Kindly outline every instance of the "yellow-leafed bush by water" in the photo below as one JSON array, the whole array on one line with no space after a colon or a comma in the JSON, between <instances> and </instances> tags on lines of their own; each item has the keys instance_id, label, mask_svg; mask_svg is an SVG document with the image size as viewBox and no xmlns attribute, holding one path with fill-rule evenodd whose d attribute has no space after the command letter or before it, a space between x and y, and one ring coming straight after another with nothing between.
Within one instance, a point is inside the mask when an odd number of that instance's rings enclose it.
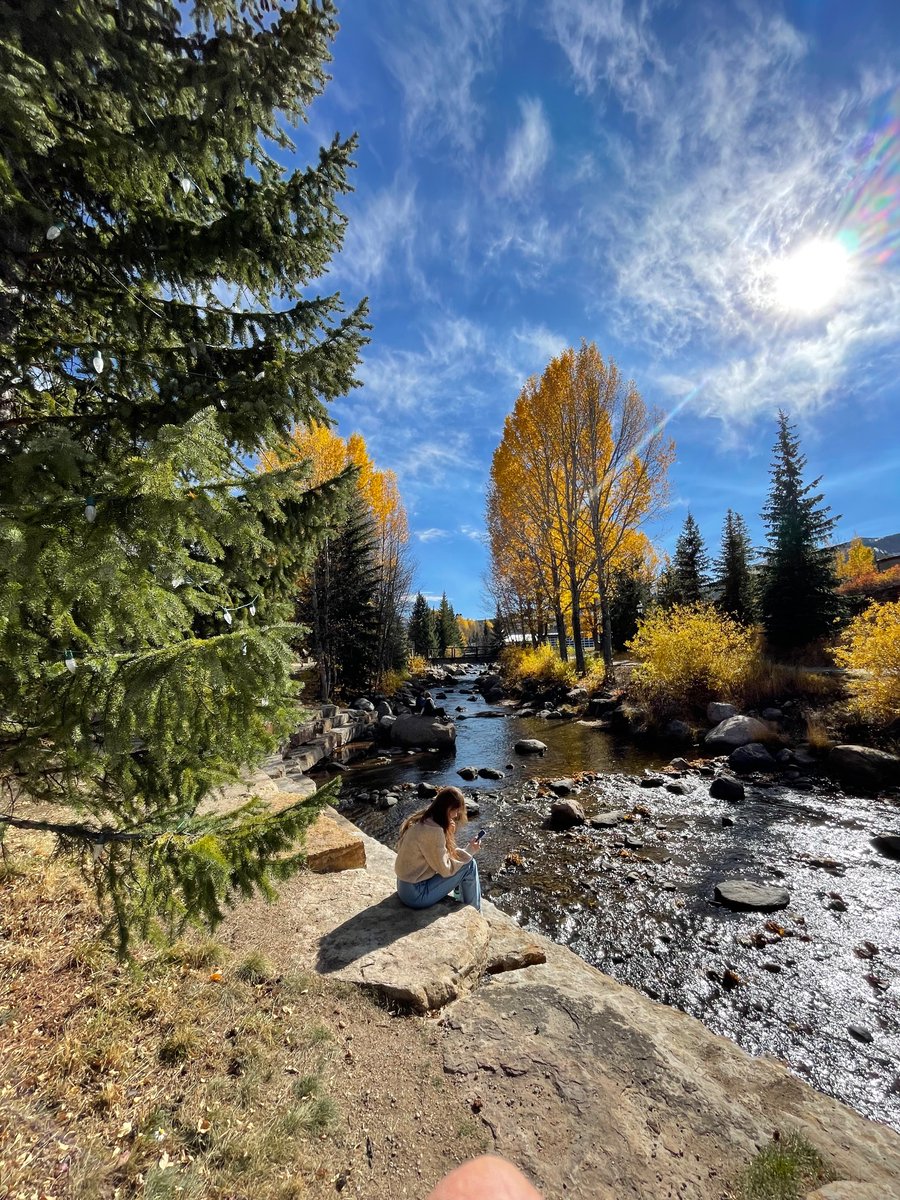
<instances>
[{"instance_id":1,"label":"yellow-leafed bush by water","mask_svg":"<svg viewBox=\"0 0 900 1200\"><path fill-rule=\"evenodd\" d=\"M854 619L844 632L835 657L840 665L853 670L865 671L867 676L849 681L855 705L865 719L878 723L887 723L900 717L900 600L892 603L872 604Z\"/></svg>"},{"instance_id":2,"label":"yellow-leafed bush by water","mask_svg":"<svg viewBox=\"0 0 900 1200\"><path fill-rule=\"evenodd\" d=\"M557 651L552 646L545 644L531 648L505 647L501 654L501 667L508 683L529 687L539 686L550 687L557 685L573 685L576 677L574 663L562 661Z\"/></svg>"},{"instance_id":3,"label":"yellow-leafed bush by water","mask_svg":"<svg viewBox=\"0 0 900 1200\"><path fill-rule=\"evenodd\" d=\"M632 688L636 695L662 716L667 711L702 705L712 698L740 699L743 685L759 671L760 654L757 634L709 605L695 604L651 613L643 619L628 649L641 661L632 678Z\"/></svg>"}]
</instances>

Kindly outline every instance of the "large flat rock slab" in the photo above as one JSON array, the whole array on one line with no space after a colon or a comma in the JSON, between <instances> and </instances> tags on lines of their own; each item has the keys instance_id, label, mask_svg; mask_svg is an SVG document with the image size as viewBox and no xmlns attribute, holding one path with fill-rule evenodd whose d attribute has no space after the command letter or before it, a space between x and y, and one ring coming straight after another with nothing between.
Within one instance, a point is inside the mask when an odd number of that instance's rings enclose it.
<instances>
[{"instance_id":1,"label":"large flat rock slab","mask_svg":"<svg viewBox=\"0 0 900 1200\"><path fill-rule=\"evenodd\" d=\"M425 910L409 910L393 895L364 910L325 934L320 941L316 964L319 973L373 988L387 999L421 1013L441 1008L475 985L486 969L491 935L488 924L471 906L442 903Z\"/></svg>"},{"instance_id":2,"label":"large flat rock slab","mask_svg":"<svg viewBox=\"0 0 900 1200\"><path fill-rule=\"evenodd\" d=\"M361 835L346 828L346 824L340 824L324 812L307 831L306 842L307 866L314 874L365 868L366 864L365 846Z\"/></svg>"}]
</instances>

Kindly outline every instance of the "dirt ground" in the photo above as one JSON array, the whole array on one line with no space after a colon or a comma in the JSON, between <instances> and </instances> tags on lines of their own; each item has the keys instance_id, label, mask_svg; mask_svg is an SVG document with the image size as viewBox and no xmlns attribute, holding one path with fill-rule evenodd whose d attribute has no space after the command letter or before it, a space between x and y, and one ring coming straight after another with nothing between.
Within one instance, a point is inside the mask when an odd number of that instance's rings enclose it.
<instances>
[{"instance_id":1,"label":"dirt ground","mask_svg":"<svg viewBox=\"0 0 900 1200\"><path fill-rule=\"evenodd\" d=\"M0 1199L141 1197L282 1200L298 1197L364 1196L373 1200L425 1197L438 1179L459 1162L492 1147L492 1137L465 1082L444 1073L438 1022L389 1012L357 989L303 975L283 977L262 955L232 958L220 944L197 936L165 951L146 947L129 963L120 962L98 938L100 924L92 897L72 869L52 857L49 842L38 849L9 837L10 865L0 872Z\"/></svg>"}]
</instances>

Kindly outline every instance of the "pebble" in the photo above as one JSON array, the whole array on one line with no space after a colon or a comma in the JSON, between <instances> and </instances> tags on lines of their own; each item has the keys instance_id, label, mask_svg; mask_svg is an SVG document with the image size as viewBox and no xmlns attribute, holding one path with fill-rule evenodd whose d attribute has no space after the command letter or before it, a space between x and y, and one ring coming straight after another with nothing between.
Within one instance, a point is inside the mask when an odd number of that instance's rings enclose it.
<instances>
[{"instance_id":1,"label":"pebble","mask_svg":"<svg viewBox=\"0 0 900 1200\"><path fill-rule=\"evenodd\" d=\"M869 1044L873 1042L873 1035L869 1029L855 1024L851 1024L847 1028L852 1037L865 1044Z\"/></svg>"}]
</instances>

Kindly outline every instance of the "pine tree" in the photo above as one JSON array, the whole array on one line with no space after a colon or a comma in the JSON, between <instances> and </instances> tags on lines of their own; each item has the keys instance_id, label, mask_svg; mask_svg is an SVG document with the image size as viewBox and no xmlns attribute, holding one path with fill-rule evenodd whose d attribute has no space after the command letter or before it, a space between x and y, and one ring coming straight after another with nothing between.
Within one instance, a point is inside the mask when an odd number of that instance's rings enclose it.
<instances>
[{"instance_id":1,"label":"pine tree","mask_svg":"<svg viewBox=\"0 0 900 1200\"><path fill-rule=\"evenodd\" d=\"M742 516L728 509L724 523L720 556L716 564L717 571L716 584L719 593L717 601L719 608L741 622L752 623L755 611L751 558L752 553L749 532Z\"/></svg>"},{"instance_id":2,"label":"pine tree","mask_svg":"<svg viewBox=\"0 0 900 1200\"><path fill-rule=\"evenodd\" d=\"M677 541L671 569L671 584L675 603L684 604L696 603L704 599L709 585L709 558L698 526L692 514L688 513L680 535Z\"/></svg>"},{"instance_id":3,"label":"pine tree","mask_svg":"<svg viewBox=\"0 0 900 1200\"><path fill-rule=\"evenodd\" d=\"M298 617L310 627L314 653L319 669L322 699L329 700L337 687L346 697L366 690L373 682L377 660L379 568L377 558L377 533L374 519L355 489L350 495L349 507L337 535L329 539L321 550L301 592Z\"/></svg>"},{"instance_id":4,"label":"pine tree","mask_svg":"<svg viewBox=\"0 0 900 1200\"><path fill-rule=\"evenodd\" d=\"M639 619L650 599L648 585L639 563L626 563L612 572L609 605L613 644L617 648L623 648L636 635Z\"/></svg>"},{"instance_id":5,"label":"pine tree","mask_svg":"<svg viewBox=\"0 0 900 1200\"><path fill-rule=\"evenodd\" d=\"M763 512L768 544L764 556L760 594L760 608L767 639L772 648L782 652L799 648L827 634L832 630L841 610L840 601L834 591L836 584L834 555L827 545L838 518L829 516L830 508L822 504L823 495L816 491L820 477L807 484L802 481L807 459L800 453L799 440L785 413L780 410L778 433L771 470L772 482L769 497Z\"/></svg>"},{"instance_id":6,"label":"pine tree","mask_svg":"<svg viewBox=\"0 0 900 1200\"><path fill-rule=\"evenodd\" d=\"M408 635L410 646L415 654L428 658L435 657L437 645L432 611L422 593L417 593L408 627Z\"/></svg>"},{"instance_id":7,"label":"pine tree","mask_svg":"<svg viewBox=\"0 0 900 1200\"><path fill-rule=\"evenodd\" d=\"M50 830L80 858L105 900L123 949L131 932L219 919L232 896L270 888L301 862L297 841L329 793L274 815L258 800L227 814L200 813L209 790L273 750L296 722L290 672L294 583L333 526L343 480L297 492L304 467L256 473L246 463L295 424L326 420L325 403L350 389L366 327L363 306L345 315L339 295L306 294L341 243L345 222L336 201L347 190L354 140L335 138L309 167L286 172L278 160L293 147L284 128L299 121L325 84L329 45L337 28L332 0L291 6L224 0L187 7L164 0L86 0L65 4L4 5L0 33L0 537L0 826ZM22 812L27 798L69 808L68 820L32 820Z\"/></svg>"},{"instance_id":8,"label":"pine tree","mask_svg":"<svg viewBox=\"0 0 900 1200\"><path fill-rule=\"evenodd\" d=\"M437 647L440 656L445 657L451 649L458 648L462 645L462 641L455 614L452 607L447 600L446 593L444 592L437 612L436 623Z\"/></svg>"}]
</instances>

